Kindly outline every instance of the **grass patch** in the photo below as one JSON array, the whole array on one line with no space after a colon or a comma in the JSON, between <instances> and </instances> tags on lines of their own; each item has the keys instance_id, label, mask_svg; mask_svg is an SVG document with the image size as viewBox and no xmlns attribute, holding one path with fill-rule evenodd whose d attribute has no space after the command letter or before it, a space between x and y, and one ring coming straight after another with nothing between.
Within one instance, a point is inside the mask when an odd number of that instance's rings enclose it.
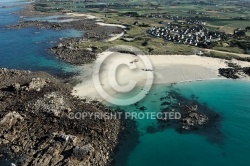
<instances>
[{"instance_id":1,"label":"grass patch","mask_svg":"<svg viewBox=\"0 0 250 166\"><path fill-rule=\"evenodd\" d=\"M231 53L237 53L244 54L244 50L237 47L214 47L213 49L215 50L228 52Z\"/></svg>"},{"instance_id":2,"label":"grass patch","mask_svg":"<svg viewBox=\"0 0 250 166\"><path fill-rule=\"evenodd\" d=\"M242 58L238 56L233 54L227 54L214 51L209 51L211 52L207 55L206 56L217 58L230 60L234 58L236 59L240 59Z\"/></svg>"},{"instance_id":3,"label":"grass patch","mask_svg":"<svg viewBox=\"0 0 250 166\"><path fill-rule=\"evenodd\" d=\"M179 44L169 43L171 42L166 42L161 39L157 38L145 37L140 37L142 38L138 38L131 42L127 42L120 39L115 41L110 42L98 41L97 42L89 41L82 42L82 43L78 45L82 48L89 48L93 47L97 48L97 53L100 53L114 46L119 45L126 45L135 47L141 50L146 54L150 54L152 55L156 54L161 55L159 54L166 55L164 54L171 55L178 55L176 54L188 55L192 54L192 52L193 48L191 46Z\"/></svg>"}]
</instances>

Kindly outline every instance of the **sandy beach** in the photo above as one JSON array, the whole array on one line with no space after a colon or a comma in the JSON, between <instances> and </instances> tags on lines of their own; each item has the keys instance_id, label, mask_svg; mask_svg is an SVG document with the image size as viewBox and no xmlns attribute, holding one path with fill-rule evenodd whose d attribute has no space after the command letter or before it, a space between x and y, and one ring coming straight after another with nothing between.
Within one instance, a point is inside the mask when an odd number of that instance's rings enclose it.
<instances>
[{"instance_id":1,"label":"sandy beach","mask_svg":"<svg viewBox=\"0 0 250 166\"><path fill-rule=\"evenodd\" d=\"M98 25L105 26L113 26L118 27L125 28L127 27L119 24L109 24L101 22L97 22Z\"/></svg>"},{"instance_id":2,"label":"sandy beach","mask_svg":"<svg viewBox=\"0 0 250 166\"><path fill-rule=\"evenodd\" d=\"M147 68L147 64L145 65L141 59L137 56L129 54L109 52L104 52L99 54L95 64L87 64L89 65L82 66L83 74L79 77L83 82L74 87L73 94L83 98L87 96L98 99L102 101L103 100L97 92L94 85L93 78L92 80L94 65L102 63L101 67L99 73L95 71L93 75L98 75L100 79L100 83L102 87L108 94L113 95L117 94L117 91L114 90L110 84L110 71L115 70L113 64L119 65L117 64L123 64L118 67L115 73L116 80L119 85L124 86L128 84L130 80L136 82L136 86L144 86L147 79L147 72L152 72L154 76L153 84L167 84L184 82L188 81L192 81L214 79L226 79L220 76L218 72L218 68L227 68L226 60L208 57L203 57L195 55L146 55L142 56L150 61L153 67L153 71L144 71L149 68ZM249 67L250 63L236 60L231 61L245 67ZM134 67L135 64L136 68L131 70L129 67ZM102 59L107 56L108 57L102 62ZM126 62L129 66L124 65Z\"/></svg>"},{"instance_id":3,"label":"sandy beach","mask_svg":"<svg viewBox=\"0 0 250 166\"><path fill-rule=\"evenodd\" d=\"M89 14L79 13L66 13L65 15L72 17L86 17L88 19L95 19L98 18L94 16Z\"/></svg>"},{"instance_id":4,"label":"sandy beach","mask_svg":"<svg viewBox=\"0 0 250 166\"><path fill-rule=\"evenodd\" d=\"M86 17L88 19L98 19L98 17L94 16L94 15L82 13L77 13L74 12L70 13L65 13L66 16L73 17ZM113 26L118 27L125 28L127 27L119 24L109 24L105 23L100 20L97 20L97 24L103 26Z\"/></svg>"},{"instance_id":5,"label":"sandy beach","mask_svg":"<svg viewBox=\"0 0 250 166\"><path fill-rule=\"evenodd\" d=\"M100 20L97 20L98 19L96 16L88 14L80 13L66 13L65 15L69 17L84 17L88 19L96 19L97 23L96 21L96 24L103 26L107 26L118 27L125 29L127 27L122 25L116 24L109 24L105 23ZM105 41L112 41L116 40L120 38L124 35L124 32L123 32L119 34L111 34L110 38Z\"/></svg>"},{"instance_id":6,"label":"sandy beach","mask_svg":"<svg viewBox=\"0 0 250 166\"><path fill-rule=\"evenodd\" d=\"M111 37L105 41L112 41L116 40L120 38L124 35L124 32L123 32L119 34L111 34Z\"/></svg>"}]
</instances>

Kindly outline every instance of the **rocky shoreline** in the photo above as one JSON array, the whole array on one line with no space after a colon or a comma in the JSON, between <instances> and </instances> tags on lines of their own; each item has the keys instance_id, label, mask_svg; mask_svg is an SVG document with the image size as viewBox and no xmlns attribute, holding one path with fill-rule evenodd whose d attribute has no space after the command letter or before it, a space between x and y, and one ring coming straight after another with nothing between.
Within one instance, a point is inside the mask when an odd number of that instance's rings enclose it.
<instances>
[{"instance_id":1,"label":"rocky shoreline","mask_svg":"<svg viewBox=\"0 0 250 166\"><path fill-rule=\"evenodd\" d=\"M49 51L58 58L68 63L75 65L80 65L88 63L90 63L96 60L97 56L93 48L87 49L79 48L78 44L83 40L79 38L71 38L69 39L65 39L59 43L58 42L57 46L50 48Z\"/></svg>"},{"instance_id":2,"label":"rocky shoreline","mask_svg":"<svg viewBox=\"0 0 250 166\"><path fill-rule=\"evenodd\" d=\"M111 161L112 153L118 142L118 137L124 123L117 119L111 119L107 120L99 119L94 120L89 118L83 120L69 119L69 113L84 112L105 112L110 113L111 110L106 108L99 103L87 103L82 100L71 95L71 85L65 83L61 80L55 78L46 73L40 72L35 73L28 71L11 70L5 69L0 69L0 76L1 80L0 85L0 148L1 146L0 164L10 160L16 165L38 165L42 166L51 165L108 165Z\"/></svg>"},{"instance_id":3,"label":"rocky shoreline","mask_svg":"<svg viewBox=\"0 0 250 166\"><path fill-rule=\"evenodd\" d=\"M115 34L120 34L125 31L122 27L112 26L99 25L95 19L89 19L85 17L81 16L76 17L72 16L58 17L57 20L72 19L71 21L61 22L55 22L32 20L26 20L22 17L41 17L52 16L52 13L47 13L35 11L34 4L28 4L24 9L20 11L15 13L21 16L22 20L13 25L9 25L4 28L9 29L17 29L33 27L40 29L65 30L63 29L73 29L84 32L82 37L76 38L65 38L52 48L48 50L53 53L56 57L71 64L80 65L93 62L96 58L95 48L86 49L77 47L77 43L78 45L82 42L87 41L105 41L111 38ZM53 13L53 15L61 15L64 13Z\"/></svg>"},{"instance_id":4,"label":"rocky shoreline","mask_svg":"<svg viewBox=\"0 0 250 166\"><path fill-rule=\"evenodd\" d=\"M34 6L35 2L31 2L28 4L23 5L23 9L19 11L13 13L19 15L23 17L38 17L51 16L51 13L42 12L36 11ZM56 14L62 14L58 12L59 13L53 13Z\"/></svg>"},{"instance_id":5,"label":"rocky shoreline","mask_svg":"<svg viewBox=\"0 0 250 166\"><path fill-rule=\"evenodd\" d=\"M18 23L14 25L7 26L6 28L11 29L18 29L30 27L35 27L41 29L52 29L56 30L69 29L75 29L80 31L84 31L84 36L77 38L66 38L61 41L54 47L49 49L56 57L67 62L71 64L78 65L87 64L85 63L90 63L96 59L96 54L94 48L84 49L77 46L78 45L86 40L96 41L100 41L109 39L112 34L118 34L123 33L124 29L120 27L98 25L95 20L87 19L80 19L82 20L68 22L58 23L54 22L36 21L23 21Z\"/></svg>"},{"instance_id":6,"label":"rocky shoreline","mask_svg":"<svg viewBox=\"0 0 250 166\"><path fill-rule=\"evenodd\" d=\"M58 22L38 21L37 20L31 21L20 21L16 24L7 26L6 28L9 29L18 29L30 27L35 27L39 29L51 29L56 30L71 29L75 29L80 31L84 31L84 39L86 40L90 40L97 41L104 40L109 38L111 34L119 34L123 32L123 28L114 26L108 26L98 25L95 20L89 19L81 19L81 20L65 22Z\"/></svg>"},{"instance_id":7,"label":"rocky shoreline","mask_svg":"<svg viewBox=\"0 0 250 166\"><path fill-rule=\"evenodd\" d=\"M1 79L0 86L0 164L9 165L12 163L15 165L38 165L42 166L53 165L93 165L100 166L109 165L112 161L114 152L119 142L128 133L123 130L131 123L120 119L92 119L89 117L83 120L71 119L68 115L80 112L106 113L111 114L111 110L99 103L94 101L90 102L78 98L71 95L72 85L68 84L64 80L60 80L46 73L14 70L5 69L0 69L0 77ZM98 41L103 40L107 40L113 34L120 34L125 30L120 27L98 25L95 20L81 17L74 17L78 21L62 22L32 21L21 21L16 24L4 27L8 29L18 29L32 27L40 29L51 29L55 30L74 29L84 32L84 37L74 38L66 38L61 41L54 47L49 49L55 56L62 60L75 65L80 65L93 62L96 58L95 48L85 49L81 49L77 45L84 40ZM51 16L51 13L44 13L35 11L32 4L26 6L24 10L15 13L25 17L38 17Z\"/></svg>"},{"instance_id":8,"label":"rocky shoreline","mask_svg":"<svg viewBox=\"0 0 250 166\"><path fill-rule=\"evenodd\" d=\"M228 78L235 79L245 78L250 76L250 67L242 67L239 65L238 64L229 62L228 64L228 68L220 68L219 70L219 74L224 77Z\"/></svg>"}]
</instances>

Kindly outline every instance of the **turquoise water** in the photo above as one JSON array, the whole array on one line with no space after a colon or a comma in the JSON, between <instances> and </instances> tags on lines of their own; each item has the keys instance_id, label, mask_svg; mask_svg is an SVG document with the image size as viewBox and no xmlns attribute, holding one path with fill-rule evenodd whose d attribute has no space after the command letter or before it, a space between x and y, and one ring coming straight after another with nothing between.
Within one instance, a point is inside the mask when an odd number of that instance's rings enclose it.
<instances>
[{"instance_id":1,"label":"turquoise water","mask_svg":"<svg viewBox=\"0 0 250 166\"><path fill-rule=\"evenodd\" d=\"M0 66L8 68L22 69L36 71L45 71L57 75L64 75L72 73L77 72L77 68L71 65L65 63L57 59L47 51L48 48L53 47L60 38L71 37L80 37L84 34L82 32L71 29L67 30L62 30L58 31L54 30L48 30L44 29L40 30L35 28L28 28L15 30L5 29L4 26L13 24L20 20L19 16L13 14L13 12L20 10L22 6L16 7L17 4L22 4L25 2L17 2L13 1L0 2L0 6L10 6L15 5L14 7L0 8L0 43Z\"/></svg>"},{"instance_id":2,"label":"turquoise water","mask_svg":"<svg viewBox=\"0 0 250 166\"><path fill-rule=\"evenodd\" d=\"M232 166L238 165L243 166L248 166L250 162L250 143L249 145L250 135L250 85L249 81L218 80L216 81L209 81L182 83L169 87L162 85L154 86L150 93L146 98L139 102L139 105L143 105L147 107L147 111L159 111L161 107L159 98L165 95L165 91L175 90L182 95L190 99L195 95L198 102L205 103L210 108L221 115L222 119L221 125L219 128L223 135L222 142L217 143L208 141L206 136L193 133L185 134L181 134L171 127L151 133L146 132L146 127L157 124L156 120L136 120L140 134L139 138L128 138L128 144L131 139L139 139L138 143L132 147L126 147L126 142L121 145L121 147L131 148L129 153L125 150L120 149L116 156L116 165L136 166L140 165L147 166L157 165L158 166L181 166L185 165L190 166L219 166L223 165ZM133 106L128 107L123 107L128 111L139 111ZM208 134L216 135L217 134L212 132Z\"/></svg>"}]
</instances>

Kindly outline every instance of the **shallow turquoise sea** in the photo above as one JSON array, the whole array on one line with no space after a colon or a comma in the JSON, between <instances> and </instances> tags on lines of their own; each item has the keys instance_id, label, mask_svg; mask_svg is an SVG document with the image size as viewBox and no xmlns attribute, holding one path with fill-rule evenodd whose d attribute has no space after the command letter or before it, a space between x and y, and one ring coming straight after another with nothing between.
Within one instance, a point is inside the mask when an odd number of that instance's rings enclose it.
<instances>
[{"instance_id":1,"label":"shallow turquoise sea","mask_svg":"<svg viewBox=\"0 0 250 166\"><path fill-rule=\"evenodd\" d=\"M221 125L217 127L220 130L223 137L218 139L223 140L219 142L212 142L208 140L206 136L193 133L181 134L171 127L151 133L147 132L146 127L156 125L156 120L141 119L137 120L138 129L140 133L137 144L131 144L132 136L122 144L116 156L116 160L115 165L138 166L138 165L149 166L155 165L160 166L184 166L220 166L222 165L233 166L237 165L242 166L248 166L250 162L250 131L250 82L248 81L220 80L191 82L177 84L173 86L159 85L153 87L148 96L138 103L146 107L148 112L161 110L161 105L160 98L164 95L165 91L174 90L176 91L185 97L190 99L194 97L200 103L205 103L209 108L218 113L222 118ZM127 111L139 111L133 106L123 107ZM211 131L208 135L212 135L216 137L222 137L215 132Z\"/></svg>"},{"instance_id":2,"label":"shallow turquoise sea","mask_svg":"<svg viewBox=\"0 0 250 166\"><path fill-rule=\"evenodd\" d=\"M119 151L116 152L114 165L119 166L150 166L154 165L159 166L219 166L223 165L228 166L250 166L250 160L250 85L250 81L218 80L205 81L181 83L172 86L164 85L155 85L150 92L147 97L140 101L138 105L147 107L146 112L159 112L163 106L159 98L164 97L166 91L174 90L188 99L194 98L200 103L205 103L211 109L220 115L222 119L221 125L216 127L221 133L218 135L212 131L206 135L201 135L196 133L182 134L178 132L172 127L156 131L151 133L146 130L148 126L156 126L158 121L148 119L136 120L138 135L132 135L126 140L120 144ZM72 72L76 72L76 67L67 64L57 59L48 53L46 49L54 45L62 37L77 37L82 35L82 32L71 30L56 31L50 30L40 30L33 28L29 28L18 30L7 30L2 28L3 26L14 23L19 20L18 16L11 14L12 12L22 9L19 7L13 7L4 9L0 7L0 67L14 68L19 69L28 69L34 71L45 71L57 75L64 75ZM15 0L4 0L0 2L0 6L9 6L18 4L24 2L18 2ZM220 142L212 142L207 139L210 134L215 137L219 137ZM128 111L139 111L135 105L122 108ZM127 97L134 94L130 93Z\"/></svg>"}]
</instances>

